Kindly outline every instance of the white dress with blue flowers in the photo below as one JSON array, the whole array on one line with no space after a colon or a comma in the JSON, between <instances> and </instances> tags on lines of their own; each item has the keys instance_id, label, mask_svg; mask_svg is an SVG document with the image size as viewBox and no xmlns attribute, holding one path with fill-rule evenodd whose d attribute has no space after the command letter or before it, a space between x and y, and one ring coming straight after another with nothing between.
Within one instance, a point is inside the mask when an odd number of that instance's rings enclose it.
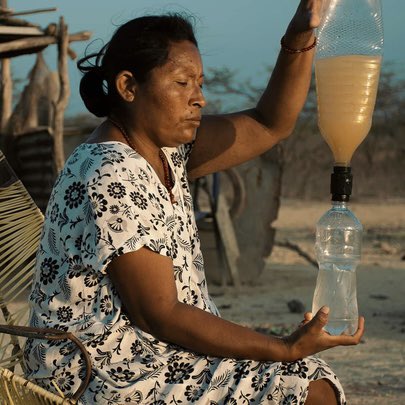
<instances>
[{"instance_id":1,"label":"white dress with blue flowers","mask_svg":"<svg viewBox=\"0 0 405 405\"><path fill-rule=\"evenodd\" d=\"M177 203L172 205L167 191L151 167L140 155L121 142L106 142L97 144L82 144L71 155L56 182L48 205L41 243L37 258L37 267L30 299L32 306L30 325L37 327L51 327L71 331L80 338L92 358L93 370L91 382L80 402L88 404L304 404L309 382L321 378L329 379L339 392L341 404L345 403L343 391L335 375L322 360L312 357L290 363L241 360L200 355L159 340L130 323L119 298L106 272L107 266L114 257L145 247L173 259L174 275L179 300L219 316L217 309L208 294L201 251L185 169L185 164L192 145L164 149L175 180L173 191ZM83 359L70 343L46 341L28 340L25 350L27 377L36 379L37 383L52 391L55 383L66 396L77 390L83 378Z\"/></svg>"}]
</instances>

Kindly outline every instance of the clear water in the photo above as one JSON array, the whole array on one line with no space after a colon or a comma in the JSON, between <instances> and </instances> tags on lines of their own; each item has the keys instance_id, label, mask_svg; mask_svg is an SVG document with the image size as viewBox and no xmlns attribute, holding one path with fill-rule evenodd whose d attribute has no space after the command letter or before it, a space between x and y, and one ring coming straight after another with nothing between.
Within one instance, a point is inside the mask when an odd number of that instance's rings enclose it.
<instances>
[{"instance_id":1,"label":"clear water","mask_svg":"<svg viewBox=\"0 0 405 405\"><path fill-rule=\"evenodd\" d=\"M356 288L356 279L355 266L347 262L341 263L333 262L335 263L320 263L315 291L313 301L312 311L314 315L324 304L330 308L328 325L324 328L332 335L348 334L353 335L357 329L358 319L358 312Z\"/></svg>"},{"instance_id":2,"label":"clear water","mask_svg":"<svg viewBox=\"0 0 405 405\"><path fill-rule=\"evenodd\" d=\"M339 335L343 334L352 335L356 332L358 323L358 319L349 319L345 318L347 319L337 319L329 320L328 324L324 328L329 334L334 335Z\"/></svg>"}]
</instances>

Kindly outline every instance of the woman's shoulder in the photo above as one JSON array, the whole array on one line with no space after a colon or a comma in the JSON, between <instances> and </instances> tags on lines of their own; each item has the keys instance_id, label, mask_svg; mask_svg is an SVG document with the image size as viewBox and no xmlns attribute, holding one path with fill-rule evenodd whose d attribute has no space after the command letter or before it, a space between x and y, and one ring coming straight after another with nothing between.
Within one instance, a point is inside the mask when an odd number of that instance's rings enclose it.
<instances>
[{"instance_id":1,"label":"woman's shoulder","mask_svg":"<svg viewBox=\"0 0 405 405\"><path fill-rule=\"evenodd\" d=\"M131 148L125 144L117 141L110 141L99 143L83 143L76 148L67 160L64 168L65 174L77 176L83 181L93 177L108 173L110 175L113 173L119 175L124 172L132 172L137 178L140 174L144 175L147 170L141 156Z\"/></svg>"},{"instance_id":2,"label":"woman's shoulder","mask_svg":"<svg viewBox=\"0 0 405 405\"><path fill-rule=\"evenodd\" d=\"M129 182L134 186L142 184L147 186L148 184L159 183L155 174L150 164L139 154L129 146L119 141L109 141L98 143L84 143L78 146L72 153L67 160L61 175L61 180L66 181L79 181L85 185L90 184L103 183L106 181L122 181ZM176 172L180 175L184 175L185 166L191 147L190 143L179 147L169 147L163 148L167 157L170 159Z\"/></svg>"},{"instance_id":3,"label":"woman's shoulder","mask_svg":"<svg viewBox=\"0 0 405 405\"><path fill-rule=\"evenodd\" d=\"M65 165L70 167L79 166L85 162L92 162L95 164L104 162L105 164L114 163L122 163L125 159L129 158L136 153L130 147L123 143L116 141L109 141L111 142L91 143L83 143L76 147L72 153L68 158Z\"/></svg>"}]
</instances>

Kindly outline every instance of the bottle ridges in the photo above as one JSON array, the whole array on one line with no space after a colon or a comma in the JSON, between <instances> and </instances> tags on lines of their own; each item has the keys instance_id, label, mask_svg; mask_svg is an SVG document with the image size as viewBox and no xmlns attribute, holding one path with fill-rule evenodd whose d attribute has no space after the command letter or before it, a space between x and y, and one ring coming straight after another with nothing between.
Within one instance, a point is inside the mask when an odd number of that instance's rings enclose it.
<instances>
[{"instance_id":1,"label":"bottle ridges","mask_svg":"<svg viewBox=\"0 0 405 405\"><path fill-rule=\"evenodd\" d=\"M320 59L315 62L316 83L318 103L318 123L320 131L333 152L336 164L345 166L349 165L354 151L367 135L370 129L376 97L381 61L381 57L377 56L353 55L342 56Z\"/></svg>"}]
</instances>

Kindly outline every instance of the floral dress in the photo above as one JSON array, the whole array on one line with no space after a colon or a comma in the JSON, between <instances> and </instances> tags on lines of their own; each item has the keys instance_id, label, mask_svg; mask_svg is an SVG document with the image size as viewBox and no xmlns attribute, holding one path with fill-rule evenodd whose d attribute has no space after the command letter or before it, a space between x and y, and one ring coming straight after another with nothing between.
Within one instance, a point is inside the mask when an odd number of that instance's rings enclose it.
<instances>
[{"instance_id":1,"label":"floral dress","mask_svg":"<svg viewBox=\"0 0 405 405\"><path fill-rule=\"evenodd\" d=\"M192 200L184 167L192 145L163 149L175 178L173 193L177 202L171 204L168 192L146 160L125 144L118 142L106 142L97 144L82 144L72 153L56 182L48 205L30 300L32 307L30 324L35 327L50 327L71 331L81 339L92 359L93 371L89 386L79 401L84 404L303 404L307 396L309 382L321 378L329 379L339 393L341 404L345 403L343 391L335 375L322 360L312 357L293 362L263 362L201 355L159 340L131 324L106 271L108 265L114 257L145 247L173 259L174 276L179 300L219 316L218 310L208 294L198 233L194 217ZM68 342L28 340L25 348L26 374L48 390L55 391L55 385L68 397L78 388L83 378L83 360L79 352Z\"/></svg>"}]
</instances>

